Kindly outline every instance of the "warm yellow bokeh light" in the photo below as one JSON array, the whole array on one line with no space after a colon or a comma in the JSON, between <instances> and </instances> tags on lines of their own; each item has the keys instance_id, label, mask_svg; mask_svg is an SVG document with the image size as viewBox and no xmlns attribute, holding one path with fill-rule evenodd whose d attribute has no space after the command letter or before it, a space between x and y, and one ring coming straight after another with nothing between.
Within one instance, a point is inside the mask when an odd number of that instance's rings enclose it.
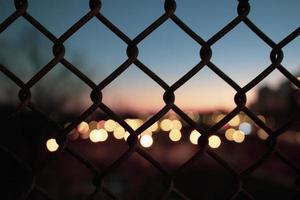
<instances>
[{"instance_id":1,"label":"warm yellow bokeh light","mask_svg":"<svg viewBox=\"0 0 300 200\"><path fill-rule=\"evenodd\" d=\"M176 129L174 129L169 132L169 136L170 140L175 142L180 140L181 138L181 134L180 130Z\"/></svg>"},{"instance_id":2,"label":"warm yellow bokeh light","mask_svg":"<svg viewBox=\"0 0 300 200\"><path fill-rule=\"evenodd\" d=\"M240 122L240 118L239 115L237 115L234 117L228 122L230 126L238 126Z\"/></svg>"},{"instance_id":3,"label":"warm yellow bokeh light","mask_svg":"<svg viewBox=\"0 0 300 200\"><path fill-rule=\"evenodd\" d=\"M152 136L152 132L151 132L147 130L146 130L140 134L139 137L144 135L148 135Z\"/></svg>"},{"instance_id":4,"label":"warm yellow bokeh light","mask_svg":"<svg viewBox=\"0 0 300 200\"><path fill-rule=\"evenodd\" d=\"M126 119L125 121L133 130L137 130L143 123L144 122L140 119Z\"/></svg>"},{"instance_id":5,"label":"warm yellow bokeh light","mask_svg":"<svg viewBox=\"0 0 300 200\"><path fill-rule=\"evenodd\" d=\"M124 140L127 141L127 137L128 138L130 134L127 130L124 135Z\"/></svg>"},{"instance_id":6,"label":"warm yellow bokeh light","mask_svg":"<svg viewBox=\"0 0 300 200\"><path fill-rule=\"evenodd\" d=\"M268 134L262 129L259 129L257 132L258 137L263 140L266 140L268 138Z\"/></svg>"},{"instance_id":7,"label":"warm yellow bokeh light","mask_svg":"<svg viewBox=\"0 0 300 200\"><path fill-rule=\"evenodd\" d=\"M95 129L91 131L89 137L92 142L102 142L107 140L108 136L108 134L106 130L104 129Z\"/></svg>"},{"instance_id":8,"label":"warm yellow bokeh light","mask_svg":"<svg viewBox=\"0 0 300 200\"><path fill-rule=\"evenodd\" d=\"M201 135L197 130L193 130L190 135L189 138L189 139L191 142L191 143L196 145L197 143L198 145L198 140Z\"/></svg>"},{"instance_id":9,"label":"warm yellow bokeh light","mask_svg":"<svg viewBox=\"0 0 300 200\"><path fill-rule=\"evenodd\" d=\"M233 140L237 143L242 143L244 141L245 137L245 133L243 131L239 130L238 130L234 132L233 135Z\"/></svg>"},{"instance_id":10,"label":"warm yellow bokeh light","mask_svg":"<svg viewBox=\"0 0 300 200\"><path fill-rule=\"evenodd\" d=\"M53 152L55 152L59 147L59 146L54 138L50 138L52 139L48 139L46 143L46 148L47 146L48 151Z\"/></svg>"},{"instance_id":11,"label":"warm yellow bokeh light","mask_svg":"<svg viewBox=\"0 0 300 200\"><path fill-rule=\"evenodd\" d=\"M221 140L218 136L214 135L213 135L209 137L208 140L208 145L212 148L218 148L221 144Z\"/></svg>"},{"instance_id":12,"label":"warm yellow bokeh light","mask_svg":"<svg viewBox=\"0 0 300 200\"><path fill-rule=\"evenodd\" d=\"M246 115L240 115L240 121L251 123L252 121L250 117Z\"/></svg>"},{"instance_id":13,"label":"warm yellow bokeh light","mask_svg":"<svg viewBox=\"0 0 300 200\"><path fill-rule=\"evenodd\" d=\"M142 135L140 139L140 143L143 147L147 148L151 146L153 143L153 139L151 135L145 134L146 135Z\"/></svg>"},{"instance_id":14,"label":"warm yellow bokeh light","mask_svg":"<svg viewBox=\"0 0 300 200\"><path fill-rule=\"evenodd\" d=\"M170 131L171 130L173 125L171 120L169 119L165 119L161 121L160 126L163 131Z\"/></svg>"},{"instance_id":15,"label":"warm yellow bokeh light","mask_svg":"<svg viewBox=\"0 0 300 200\"><path fill-rule=\"evenodd\" d=\"M230 141L233 141L233 134L236 130L232 128L230 128L226 130L225 135L226 139Z\"/></svg>"},{"instance_id":16,"label":"warm yellow bokeh light","mask_svg":"<svg viewBox=\"0 0 300 200\"><path fill-rule=\"evenodd\" d=\"M151 132L154 132L158 130L159 126L158 127L158 122L156 122L150 126L147 130Z\"/></svg>"},{"instance_id":17,"label":"warm yellow bokeh light","mask_svg":"<svg viewBox=\"0 0 300 200\"><path fill-rule=\"evenodd\" d=\"M176 129L181 130L182 126L182 124L179 120L175 119L176 120L172 120L172 129Z\"/></svg>"},{"instance_id":18,"label":"warm yellow bokeh light","mask_svg":"<svg viewBox=\"0 0 300 200\"><path fill-rule=\"evenodd\" d=\"M116 127L113 133L113 134L116 139L120 139L124 138L125 134L125 129L123 127L119 126L117 127Z\"/></svg>"},{"instance_id":19,"label":"warm yellow bokeh light","mask_svg":"<svg viewBox=\"0 0 300 200\"><path fill-rule=\"evenodd\" d=\"M84 122L82 122L77 126L77 130L79 133L80 134L84 135L88 135L89 131L90 131L88 123L83 121Z\"/></svg>"},{"instance_id":20,"label":"warm yellow bokeh light","mask_svg":"<svg viewBox=\"0 0 300 200\"><path fill-rule=\"evenodd\" d=\"M106 121L104 125L105 130L109 132L113 132L117 126L117 124L114 120L110 119Z\"/></svg>"},{"instance_id":21,"label":"warm yellow bokeh light","mask_svg":"<svg viewBox=\"0 0 300 200\"><path fill-rule=\"evenodd\" d=\"M226 115L222 114L218 114L213 116L213 121L217 123L217 122L221 121L224 117Z\"/></svg>"}]
</instances>

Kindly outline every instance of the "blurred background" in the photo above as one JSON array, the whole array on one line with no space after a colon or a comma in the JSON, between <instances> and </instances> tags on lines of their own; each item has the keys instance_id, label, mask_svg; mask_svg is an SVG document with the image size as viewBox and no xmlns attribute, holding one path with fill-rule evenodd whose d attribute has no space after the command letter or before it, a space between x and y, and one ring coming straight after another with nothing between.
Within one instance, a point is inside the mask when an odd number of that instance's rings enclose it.
<instances>
[{"instance_id":1,"label":"blurred background","mask_svg":"<svg viewBox=\"0 0 300 200\"><path fill-rule=\"evenodd\" d=\"M8 119L20 103L18 97L19 87L2 73L0 73L0 114L2 133L1 144L9 149L34 168L38 167L44 158L54 153L58 147L55 138L58 134L50 124L28 108ZM299 167L300 125L300 90L276 69L272 73L247 93L247 107L259 117L269 128L276 130L286 123L292 115L297 116L286 132L278 137L277 148L288 156L289 160ZM126 51L127 45L98 20L94 17L64 43L66 50L65 58L96 83L99 83L121 65L127 58ZM139 44L139 59L170 86L197 64L200 60L199 54L200 46L169 19ZM136 66L132 65L103 90L103 102L123 119L135 130L164 106L163 96L164 90ZM92 104L89 87L62 65L58 64L50 72L31 88L31 101L50 118L62 126L66 126L73 121ZM248 83L271 64L269 56L272 49L266 44L245 25L241 23L212 46L212 62L242 87ZM236 107L234 100L235 90L207 67L204 68L175 92L175 104L197 123L205 127L209 127L216 123ZM0 34L0 64L6 67L20 78L25 83L53 58L51 41L21 17ZM197 140L202 134L192 128L171 110L162 118L142 133L139 139L140 146L169 171L174 171L198 151ZM128 147L126 141L129 133L109 116L98 109L69 134L69 146L102 169L112 164ZM243 113L240 113L209 138L209 148L225 160L238 172L243 171L267 151L266 141L268 134ZM134 152L133 156L105 178L105 184L119 199L157 199L164 190L163 177L158 170L138 154ZM44 188L53 199L84 199L95 189L92 184L93 174L82 164L65 152L63 152L38 174L36 182ZM175 184L189 199L223 199L229 194L232 187L233 177L209 155L205 154L197 163L184 171L175 178ZM299 178L297 173L275 156L272 156L244 180L244 186L256 199L299 199ZM236 16L237 0L221 2L217 0L185 1L177 0L176 15L205 40L209 39ZM248 16L259 28L275 42L279 42L299 26L300 16L299 12L300 2L296 0L282 1L263 0L250 2L251 10ZM148 1L144 0L108 1L102 0L101 13L132 39L164 13L163 0ZM28 12L57 37L58 37L89 11L88 1L77 0L67 1L47 1L29 0ZM6 186L7 199L15 199L24 188L29 178L1 151L1 157L8 160L2 164L1 174L8 179L1 180ZM285 55L282 64L288 71L300 80L300 39L298 37L282 49ZM0 23L16 10L12 1L0 0ZM34 191L29 199L42 199ZM169 199L179 199L175 195Z\"/></svg>"}]
</instances>

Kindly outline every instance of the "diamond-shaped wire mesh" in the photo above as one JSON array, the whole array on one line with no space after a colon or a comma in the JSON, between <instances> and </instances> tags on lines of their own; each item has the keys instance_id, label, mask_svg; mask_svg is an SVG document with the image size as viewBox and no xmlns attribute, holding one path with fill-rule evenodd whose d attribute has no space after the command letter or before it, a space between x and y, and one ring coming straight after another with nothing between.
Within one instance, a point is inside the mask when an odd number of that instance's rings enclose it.
<instances>
[{"instance_id":1,"label":"diamond-shaped wire mesh","mask_svg":"<svg viewBox=\"0 0 300 200\"><path fill-rule=\"evenodd\" d=\"M28 175L28 184L25 190L17 199L28 199L33 192L39 193L42 199L52 199L48 193L35 180L36 175L42 171L53 159L57 159L63 152L69 154L86 167L93 175L93 179L89 182L94 185L94 191L85 199L99 199L103 198L116 199L115 194L105 185L105 178L129 159L136 152L158 170L163 180L164 190L160 197L162 199L167 199L174 195L181 199L189 199L188 194L184 194L176 186L176 177L205 155L209 156L228 172L234 180L231 193L226 199L255 199L243 184L244 179L255 171L271 156L275 156L299 176L300 174L299 167L290 160L276 146L277 138L287 130L291 123L299 122L297 113L286 123L276 130L272 130L253 112L246 105L246 93L256 86L272 72L276 69L299 89L300 81L285 68L282 63L284 53L282 49L300 35L299 27L277 43L270 38L247 17L250 11L250 5L248 0L239 0L237 7L237 16L224 27L207 40L205 40L182 21L176 14L176 0L166 0L164 4L165 12L145 29L132 39L125 34L101 13L101 0L89 0L90 11L83 16L58 38L39 22L39 20L31 16L26 9L31 5L25 0L15 0L15 11L0 24L0 34L4 31L19 18L23 18L53 43L53 58L34 75L28 82L24 82L4 65L0 63L0 71L19 87L19 97L20 103L17 109L7 117L9 118L28 108L45 120L56 130L57 134L56 140L60 146L59 151L50 155L51 157L45 159L45 162L33 167L23 161L10 150L4 146L0 146L1 152L14 161L15 165ZM94 17L127 45L127 59L112 73L99 83L95 83L64 57L65 53L64 43ZM138 45L154 31L166 22L170 20L199 45L200 53L199 63L196 65L173 84L169 85L140 60ZM156 113L137 129L133 130L122 118L102 102L102 89L112 82L133 64L141 70L165 91L163 97L165 104L163 108ZM93 90L90 95L93 104L66 127L62 127L42 112L31 100L31 89L59 63L65 67ZM272 49L270 53L271 64L251 81L242 88L211 61L213 52L211 47L241 23L244 23L253 33ZM237 92L234 99L236 105L234 109L221 120L210 127L203 127L194 121L180 108L176 105L174 92L188 81L204 67L208 67L212 71ZM67 136L79 123L87 118L97 109L100 109L126 129L130 134L127 142L128 146L126 151L110 165L103 169L97 168L92 162L69 147ZM171 172L137 144L138 136L163 116L171 110L178 115L192 128L197 130L203 134L198 141L198 151L175 171ZM256 161L241 172L236 171L228 162L208 147L208 137L220 129L241 111L250 118L269 135L265 143L267 150ZM299 177L295 184L299 186Z\"/></svg>"}]
</instances>

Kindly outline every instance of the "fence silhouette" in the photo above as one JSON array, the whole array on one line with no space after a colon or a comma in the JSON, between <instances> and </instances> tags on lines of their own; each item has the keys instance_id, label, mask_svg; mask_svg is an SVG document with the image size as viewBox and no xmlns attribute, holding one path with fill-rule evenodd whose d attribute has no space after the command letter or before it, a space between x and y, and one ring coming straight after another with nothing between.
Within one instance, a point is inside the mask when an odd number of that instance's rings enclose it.
<instances>
[{"instance_id":1,"label":"fence silhouette","mask_svg":"<svg viewBox=\"0 0 300 200\"><path fill-rule=\"evenodd\" d=\"M104 179L133 155L133 153L137 153L149 162L152 166L158 170L164 180L165 189L159 198L168 199L171 195L175 195L180 199L189 199L188 194L184 194L176 186L176 177L206 154L212 158L230 174L234 180L230 194L226 199L256 199L243 185L243 180L261 166L271 155L275 156L299 176L295 183L298 188L300 187L300 174L299 167L277 148L276 143L279 136L285 133L291 124L299 121L296 113L279 128L274 131L269 127L246 106L246 93L252 89L276 69L300 90L300 81L285 68L282 63L284 56L283 48L300 35L300 26L276 44L271 38L270 38L247 17L250 11L250 5L248 0L239 0L237 6L237 15L224 27L206 41L196 33L176 15L176 0L165 0L164 5L165 12L145 29L132 39L125 34L101 13L101 0L89 0L90 11L83 16L58 38L39 22L39 20L31 16L27 11L29 4L27 0L15 0L15 11L0 24L0 34L18 19L22 17L53 43L53 58L34 75L28 82L24 82L6 66L0 63L0 71L20 88L18 95L20 102L15 112L11 113L8 118L28 108L52 125L57 132L56 140L59 145L59 151L48 156L45 163L40 163L39 167L34 169L21 159L12 151L3 145L0 146L0 151L15 162L17 167L21 169L30 179L26 189L17 199L27 199L32 192L38 192L46 199L52 199L48 192L41 187L35 180L36 174L44 169L54 158L59 156L61 151L68 153L85 166L93 175L94 179L90 181L94 186L94 190L86 199L94 199L101 197L111 199L117 199L113 192L105 185ZM65 53L64 43L70 38L92 18L98 19L100 25L104 25L114 34L127 44L127 59L107 77L99 83L95 83L64 57ZM102 90L133 64L141 70L165 91L163 97L165 104L163 108L156 113L141 126L137 130L133 130L121 117L102 102ZM199 62L173 84L169 85L140 60L138 56L139 52L138 45L154 31L168 20L170 20L199 45ZM36 106L31 100L31 88L60 63L92 89L90 96L93 104L71 123L65 127L53 121ZM212 62L211 58L213 53L211 47L241 23L244 23L253 33L272 49L270 53L271 64L242 88ZM176 105L174 92L188 81L204 67L208 68L236 91L234 101L237 106L221 120L210 127L203 127L195 122L181 109ZM96 109L100 109L117 122L130 134L127 141L128 147L126 151L108 167L100 169L89 160L68 146L68 134L81 122L91 115ZM138 144L138 136L166 114L170 109L178 115L192 128L202 133L198 141L198 151L177 169L173 172L169 171ZM240 112L244 113L269 135L268 139L265 141L266 149L257 160L241 172L237 172L228 162L208 147L208 137L215 133Z\"/></svg>"}]
</instances>

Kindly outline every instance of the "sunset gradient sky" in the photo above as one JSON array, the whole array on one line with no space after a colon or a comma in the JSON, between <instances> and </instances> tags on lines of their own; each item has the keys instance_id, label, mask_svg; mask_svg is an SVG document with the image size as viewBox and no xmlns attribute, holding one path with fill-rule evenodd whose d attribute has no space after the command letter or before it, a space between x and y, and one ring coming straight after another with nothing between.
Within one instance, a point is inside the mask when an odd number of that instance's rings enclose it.
<instances>
[{"instance_id":1,"label":"sunset gradient sky","mask_svg":"<svg viewBox=\"0 0 300 200\"><path fill-rule=\"evenodd\" d=\"M171 21L169 20L139 44L139 59L164 80L171 85L200 61L199 53L200 47ZM126 60L126 44L122 41L97 20L93 19L65 42L67 59L74 60L74 56L79 61L76 63L80 70L89 76L97 83L101 81L122 63ZM269 56L271 49L265 44L248 28L244 24L240 24L212 47L212 61L222 70L241 86L245 85L270 64ZM156 110L164 105L162 97L164 91L154 82L133 65L103 91L105 103L116 109L125 108L136 110ZM176 92L176 104L183 109L211 110L223 108L230 109L234 107L233 97L236 92L206 67ZM177 0L177 6L176 15L204 39L208 39L236 16L237 1L203 0ZM300 6L300 0L254 0L250 2L251 8L249 18L271 38L277 43L299 26L300 18L299 10ZM162 0L103 0L101 12L132 39L164 12ZM77 0L67 1L49 1L29 0L28 12L58 37L89 10L88 1ZM295 75L300 72L300 39L299 37L283 49L285 54L283 62L284 66ZM16 41L22 36L22 32L33 30L31 25L19 18L15 23L0 35L0 41ZM33 75L33 72L24 72L17 65L27 63L21 57L7 64L17 73L22 74L24 81ZM3 21L14 9L13 4L4 0L0 0L0 20ZM259 86L267 84L274 88L285 78L276 71ZM51 50L51 44L46 38L42 37L44 60L45 65L53 56ZM255 98L255 89L248 94L249 102ZM90 103L88 95L81 95L86 99L82 102Z\"/></svg>"}]
</instances>

